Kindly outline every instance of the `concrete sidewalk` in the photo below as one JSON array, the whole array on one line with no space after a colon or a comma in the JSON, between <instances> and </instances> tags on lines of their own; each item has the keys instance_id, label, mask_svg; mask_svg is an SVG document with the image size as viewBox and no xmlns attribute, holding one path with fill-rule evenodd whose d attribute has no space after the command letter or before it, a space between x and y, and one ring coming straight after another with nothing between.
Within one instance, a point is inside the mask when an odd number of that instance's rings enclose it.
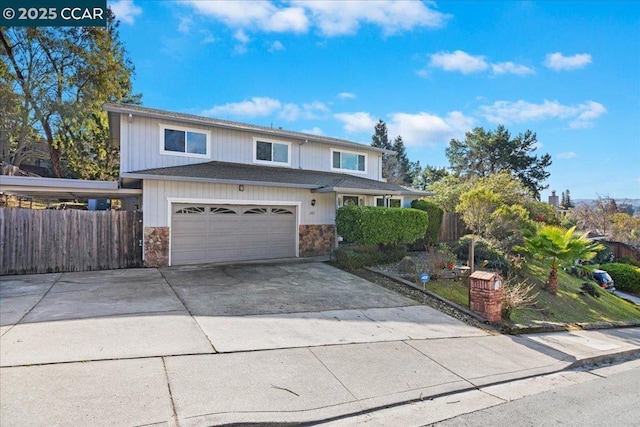
<instances>
[{"instance_id":1,"label":"concrete sidewalk","mask_svg":"<svg viewBox=\"0 0 640 427\"><path fill-rule=\"evenodd\" d=\"M33 425L170 425L191 426L257 422L261 423L276 422L310 423L339 418L403 403L472 390L485 386L559 371L595 358L634 353L640 355L640 328L538 334L526 337L490 336L409 340L216 354L202 354L46 364L2 368L0 378L1 425L6 426Z\"/></svg>"},{"instance_id":2,"label":"concrete sidewalk","mask_svg":"<svg viewBox=\"0 0 640 427\"><path fill-rule=\"evenodd\" d=\"M568 332L514 336L498 335L471 327L427 307L409 303L344 275L335 280L360 290L371 298L372 308L356 308L352 300L339 309L304 312L283 312L232 316L211 314L203 296L217 292L199 282L189 286L181 275L178 287L157 270L150 269L98 273L26 276L2 282L2 323L0 351L0 426L103 425L136 426L144 425L197 426L237 423L310 423L340 419L382 408L558 371L587 362L622 355L640 355L640 328ZM281 296L280 306L294 307L292 300ZM315 266L321 274L334 274L330 269ZM298 272L279 266L285 274L296 276ZM330 294L320 292L325 309ZM347 299L347 287L335 290ZM106 279L111 287L96 285ZM228 299L222 305L225 311L229 308ZM192 310L191 299L198 308Z\"/></svg>"}]
</instances>

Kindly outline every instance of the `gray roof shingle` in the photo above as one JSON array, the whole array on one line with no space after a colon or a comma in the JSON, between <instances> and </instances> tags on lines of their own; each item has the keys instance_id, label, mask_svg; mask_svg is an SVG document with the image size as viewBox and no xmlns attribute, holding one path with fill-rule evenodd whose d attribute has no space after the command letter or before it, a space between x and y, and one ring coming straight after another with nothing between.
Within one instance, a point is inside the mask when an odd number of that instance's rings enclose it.
<instances>
[{"instance_id":1,"label":"gray roof shingle","mask_svg":"<svg viewBox=\"0 0 640 427\"><path fill-rule=\"evenodd\" d=\"M152 179L160 179L190 181L213 182L254 185L307 188L321 192L333 191L337 189L344 191L365 192L369 194L420 194L394 184L374 180L342 173L327 172L287 168L212 161L210 162L179 166L159 168L123 173L123 178Z\"/></svg>"}]
</instances>

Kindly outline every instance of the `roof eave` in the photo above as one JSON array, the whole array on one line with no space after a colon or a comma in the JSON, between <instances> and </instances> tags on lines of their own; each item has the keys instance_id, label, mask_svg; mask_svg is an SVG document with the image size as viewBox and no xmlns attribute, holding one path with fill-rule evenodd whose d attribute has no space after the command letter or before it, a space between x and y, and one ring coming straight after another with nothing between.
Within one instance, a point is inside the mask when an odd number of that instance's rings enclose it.
<instances>
[{"instance_id":1,"label":"roof eave","mask_svg":"<svg viewBox=\"0 0 640 427\"><path fill-rule=\"evenodd\" d=\"M238 185L259 186L272 187L295 188L314 190L318 188L318 185L280 182L255 181L247 180L222 179L198 177L160 175L136 173L123 173L121 178L127 178L147 180L182 181L180 182L196 182L220 184Z\"/></svg>"},{"instance_id":2,"label":"roof eave","mask_svg":"<svg viewBox=\"0 0 640 427\"><path fill-rule=\"evenodd\" d=\"M133 115L163 120L170 120L185 123L254 133L268 136L293 139L302 143L309 142L313 142L325 144L329 144L385 154L395 154L395 151L370 146L351 141L342 141L338 139L327 139L319 137L315 135L300 133L292 131L283 131L279 129L269 129L247 124L248 128L241 123L227 122L221 122L206 117L188 116L174 116L165 112L157 110L144 110L145 107L129 108L125 104L105 103L102 107L103 110L111 113Z\"/></svg>"},{"instance_id":3,"label":"roof eave","mask_svg":"<svg viewBox=\"0 0 640 427\"><path fill-rule=\"evenodd\" d=\"M391 195L400 195L402 191L394 190L387 190L365 189L346 187L324 187L311 191L317 193L329 193L333 192L340 193L370 195L380 196Z\"/></svg>"}]
</instances>

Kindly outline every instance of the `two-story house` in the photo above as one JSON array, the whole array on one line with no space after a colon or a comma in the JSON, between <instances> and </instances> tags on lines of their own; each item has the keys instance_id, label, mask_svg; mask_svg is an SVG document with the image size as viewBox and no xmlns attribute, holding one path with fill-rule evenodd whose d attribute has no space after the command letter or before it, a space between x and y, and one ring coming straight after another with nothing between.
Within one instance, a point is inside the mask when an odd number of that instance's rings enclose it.
<instances>
[{"instance_id":1,"label":"two-story house","mask_svg":"<svg viewBox=\"0 0 640 427\"><path fill-rule=\"evenodd\" d=\"M319 255L329 253L336 245L335 215L338 207L351 204L374 206L407 206L423 194L384 181L382 177L382 156L392 152L345 140L153 109L139 106L109 103L102 107L108 112L111 137L120 147L121 187L142 188L145 266L159 266Z\"/></svg>"}]
</instances>

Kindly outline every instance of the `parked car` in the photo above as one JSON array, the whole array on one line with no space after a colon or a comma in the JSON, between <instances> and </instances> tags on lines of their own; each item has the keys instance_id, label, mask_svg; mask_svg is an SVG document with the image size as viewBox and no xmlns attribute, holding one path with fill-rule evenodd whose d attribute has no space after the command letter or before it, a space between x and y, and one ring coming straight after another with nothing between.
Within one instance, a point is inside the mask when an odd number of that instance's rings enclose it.
<instances>
[{"instance_id":1,"label":"parked car","mask_svg":"<svg viewBox=\"0 0 640 427\"><path fill-rule=\"evenodd\" d=\"M611 292L615 292L614 282L610 275L606 271L598 269L594 269L592 273L592 278L597 282L599 286Z\"/></svg>"}]
</instances>

